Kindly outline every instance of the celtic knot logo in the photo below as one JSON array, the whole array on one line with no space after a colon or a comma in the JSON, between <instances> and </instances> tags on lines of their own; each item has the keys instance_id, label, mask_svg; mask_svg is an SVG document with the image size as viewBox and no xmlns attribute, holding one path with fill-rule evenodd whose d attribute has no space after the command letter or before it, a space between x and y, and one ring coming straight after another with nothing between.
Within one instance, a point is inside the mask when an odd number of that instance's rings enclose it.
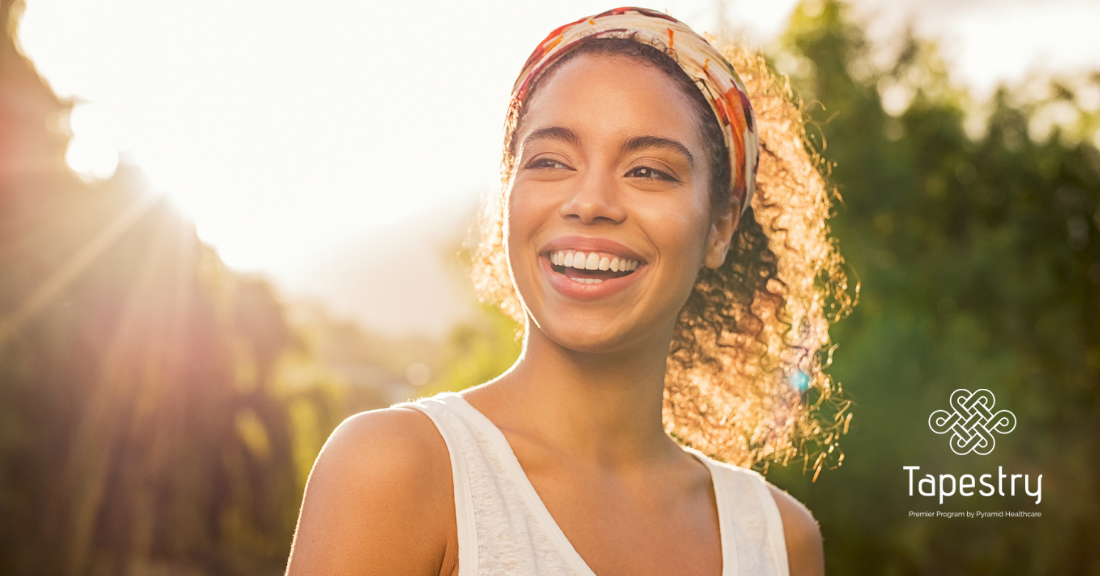
<instances>
[{"instance_id":1,"label":"celtic knot logo","mask_svg":"<svg viewBox=\"0 0 1100 576\"><path fill-rule=\"evenodd\" d=\"M929 416L929 428L938 435L953 432L950 444L954 454L963 455L972 452L982 455L988 455L995 447L995 440L992 433L1006 434L1013 431L1016 425L1016 419L1013 413L1007 410L992 412L995 400L993 393L984 388L972 393L965 389L958 389L950 395L950 404L954 411L936 410Z\"/></svg>"}]
</instances>

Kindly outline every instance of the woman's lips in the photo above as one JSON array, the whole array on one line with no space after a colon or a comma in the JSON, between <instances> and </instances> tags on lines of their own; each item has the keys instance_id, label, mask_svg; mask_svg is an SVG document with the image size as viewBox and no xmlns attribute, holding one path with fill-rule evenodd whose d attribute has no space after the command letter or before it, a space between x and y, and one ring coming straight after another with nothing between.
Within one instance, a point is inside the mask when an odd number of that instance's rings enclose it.
<instances>
[{"instance_id":1,"label":"woman's lips","mask_svg":"<svg viewBox=\"0 0 1100 576\"><path fill-rule=\"evenodd\" d=\"M645 272L646 266L642 265L636 266L634 270L624 275L608 270L593 270L581 269L570 266L556 266L552 264L550 254L545 253L539 257L540 267L551 286L559 293L567 297L580 300L594 300L611 296L623 290L632 284Z\"/></svg>"}]
</instances>

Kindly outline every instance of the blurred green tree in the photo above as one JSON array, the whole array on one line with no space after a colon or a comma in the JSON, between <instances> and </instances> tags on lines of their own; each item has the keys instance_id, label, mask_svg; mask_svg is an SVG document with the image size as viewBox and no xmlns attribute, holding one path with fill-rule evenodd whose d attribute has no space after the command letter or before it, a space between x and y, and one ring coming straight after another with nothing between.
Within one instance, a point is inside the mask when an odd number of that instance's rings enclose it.
<instances>
[{"instance_id":1,"label":"blurred green tree","mask_svg":"<svg viewBox=\"0 0 1100 576\"><path fill-rule=\"evenodd\" d=\"M949 83L935 46L909 38L891 66L876 67L872 50L843 2L814 0L797 8L785 37L787 61L795 63L792 82L807 101L817 103L809 129L828 164L839 195L832 229L862 285L860 306L834 328L835 354L831 372L854 402L855 419L843 444L847 458L841 468L826 473L813 485L797 471L772 468L769 477L805 500L821 521L830 571L867 574L1100 574L1095 542L1100 528L1100 158L1094 143L1098 110L1081 107L1074 90L1100 90L1100 74L1029 83L1028 90L998 90L983 122L980 105ZM949 394L957 388L993 390L999 408L1010 408L1019 420L1014 434L999 438L991 456L957 456L926 425L930 412L946 407ZM952 498L941 507L932 499L908 495L906 465L921 465L922 473L995 473L998 464L1015 473L1044 474L1044 498L1039 506L1023 498ZM906 518L909 510L1040 510L1040 519L932 520Z\"/></svg>"},{"instance_id":2,"label":"blurred green tree","mask_svg":"<svg viewBox=\"0 0 1100 576\"><path fill-rule=\"evenodd\" d=\"M495 306L483 305L480 317L456 325L448 334L443 358L447 368L436 382L427 390L426 394L450 391L458 391L492 380L510 368L518 358L521 351L520 325Z\"/></svg>"}]
</instances>

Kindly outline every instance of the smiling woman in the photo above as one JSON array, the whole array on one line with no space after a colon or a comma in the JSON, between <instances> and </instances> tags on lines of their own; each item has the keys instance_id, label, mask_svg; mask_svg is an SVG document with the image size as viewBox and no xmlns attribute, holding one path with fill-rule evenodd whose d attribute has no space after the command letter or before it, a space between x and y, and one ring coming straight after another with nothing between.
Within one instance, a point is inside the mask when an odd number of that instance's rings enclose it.
<instances>
[{"instance_id":1,"label":"smiling woman","mask_svg":"<svg viewBox=\"0 0 1100 576\"><path fill-rule=\"evenodd\" d=\"M525 325L522 356L508 372L479 387L353 417L340 426L319 456L307 489L287 574L722 574L820 574L823 570L820 532L806 508L747 468L760 461L796 456L806 439L832 444L836 436L810 409L833 393L817 353L828 344L829 320L850 306L838 253L827 237L828 200L824 184L802 142L801 118L787 93L758 57L733 49L729 54L750 83L746 87L725 57L685 25L661 13L623 7L557 28L532 54L515 85L506 127L502 196L487 209L475 273L478 289Z\"/></svg>"}]
</instances>

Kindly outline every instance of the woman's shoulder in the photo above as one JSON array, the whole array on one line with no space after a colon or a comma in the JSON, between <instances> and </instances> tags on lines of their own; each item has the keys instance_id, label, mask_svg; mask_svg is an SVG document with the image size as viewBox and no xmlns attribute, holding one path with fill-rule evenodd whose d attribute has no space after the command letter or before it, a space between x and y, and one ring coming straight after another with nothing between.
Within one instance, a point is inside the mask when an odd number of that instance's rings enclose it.
<instances>
[{"instance_id":1,"label":"woman's shoulder","mask_svg":"<svg viewBox=\"0 0 1100 576\"><path fill-rule=\"evenodd\" d=\"M795 576L816 576L824 573L824 563L822 539L818 523L806 506L789 494L771 483L761 474L753 470L711 460L725 473L765 488L760 494L765 495L773 502L781 522L790 575Z\"/></svg>"},{"instance_id":2,"label":"woman's shoulder","mask_svg":"<svg viewBox=\"0 0 1100 576\"><path fill-rule=\"evenodd\" d=\"M426 468L436 468L442 462L449 471L449 460L445 443L433 423L427 415L407 405L397 405L389 408L358 413L346 419L333 431L318 457L317 465L328 464L338 466L350 473L389 477L406 475L415 476Z\"/></svg>"},{"instance_id":3,"label":"woman's shoulder","mask_svg":"<svg viewBox=\"0 0 1100 576\"><path fill-rule=\"evenodd\" d=\"M449 454L444 441L427 415L408 407L395 407L356 414L339 425L322 448L309 478L290 563L318 569L317 573L356 573L353 566L406 566L416 558L438 563L450 556L454 517ZM409 533L417 533L419 538L406 538Z\"/></svg>"},{"instance_id":4,"label":"woman's shoulder","mask_svg":"<svg viewBox=\"0 0 1100 576\"><path fill-rule=\"evenodd\" d=\"M377 501L385 500L391 503L391 507L373 512L414 513L426 508L453 505L450 456L445 442L432 420L424 413L405 403L382 409L358 413L344 420L332 433L319 454L310 477L310 484L328 479L343 492L355 491L357 495Z\"/></svg>"},{"instance_id":5,"label":"woman's shoulder","mask_svg":"<svg viewBox=\"0 0 1100 576\"><path fill-rule=\"evenodd\" d=\"M436 395L393 405L388 408L358 413L344 420L332 433L319 454L315 465L314 474L326 467L338 468L342 475L375 482L390 481L395 485L415 490L436 488L443 489L448 495L452 493L451 459L446 436L453 425L448 423L461 402L458 394L446 392Z\"/></svg>"},{"instance_id":6,"label":"woman's shoulder","mask_svg":"<svg viewBox=\"0 0 1100 576\"><path fill-rule=\"evenodd\" d=\"M781 489L762 479L765 483L778 509L781 518L788 559L789 573L793 576L814 576L824 574L823 543L819 525L805 505Z\"/></svg>"}]
</instances>

